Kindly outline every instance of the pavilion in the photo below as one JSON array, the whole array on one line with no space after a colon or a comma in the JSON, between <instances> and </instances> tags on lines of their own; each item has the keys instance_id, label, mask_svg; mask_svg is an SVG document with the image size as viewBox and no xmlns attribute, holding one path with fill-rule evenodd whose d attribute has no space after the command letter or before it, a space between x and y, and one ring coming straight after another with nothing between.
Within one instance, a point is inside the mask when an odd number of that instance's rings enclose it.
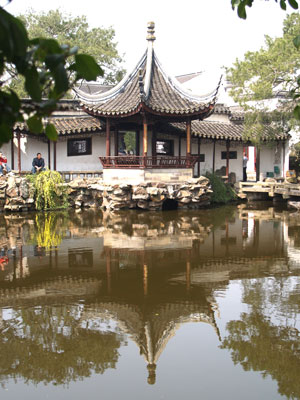
<instances>
[{"instance_id":1,"label":"pavilion","mask_svg":"<svg viewBox=\"0 0 300 400\"><path fill-rule=\"evenodd\" d=\"M204 96L198 96L183 90L179 83L169 77L162 68L153 48L155 39L154 30L154 22L148 23L147 49L133 71L129 74L116 86L108 91L91 94L78 90L76 92L81 101L81 106L85 112L105 122L106 128L106 148L105 156L100 158L104 171L103 179L114 180L152 180L179 181L192 177L195 164L200 161L200 155L193 155L191 150L191 125L193 120L202 120L208 117L213 113L220 83L212 93ZM183 152L181 140L182 135L173 127L168 124L179 123L185 125L186 137L185 153ZM160 137L163 132L167 131L172 136L172 140ZM125 144L131 139L131 147Z\"/></svg>"},{"instance_id":2,"label":"pavilion","mask_svg":"<svg viewBox=\"0 0 300 400\"><path fill-rule=\"evenodd\" d=\"M148 23L147 49L134 69L115 87L97 84L84 84L76 90L76 98L71 100L62 99L57 110L48 120L56 127L58 134L58 142L52 142L42 135L34 135L23 122L15 126L11 143L4 144L0 149L7 157L9 166L18 173L28 173L31 169L31 163L37 152L41 152L48 169L58 170L68 181L77 177L100 177L101 173L106 181L134 183L147 182L182 183L206 173L215 173L228 178L232 183L243 179L243 153L247 154L249 160L247 170L249 180L261 180L269 176L284 178L289 167L289 135L284 132L279 133L272 139L267 135L261 146L256 148L249 141L245 141L244 113L236 108L217 103L217 97L222 89L221 80L210 94L199 96L184 88L184 81L200 73L172 78L163 70L154 50L154 23Z\"/></svg>"}]
</instances>

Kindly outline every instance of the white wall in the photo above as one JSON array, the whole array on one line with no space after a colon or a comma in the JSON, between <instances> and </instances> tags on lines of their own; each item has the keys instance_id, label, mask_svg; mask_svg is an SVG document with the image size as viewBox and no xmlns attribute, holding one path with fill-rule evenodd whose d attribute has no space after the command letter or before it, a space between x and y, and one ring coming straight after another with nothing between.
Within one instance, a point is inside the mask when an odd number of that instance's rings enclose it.
<instances>
[{"instance_id":1,"label":"white wall","mask_svg":"<svg viewBox=\"0 0 300 400\"><path fill-rule=\"evenodd\" d=\"M261 177L266 177L267 172L274 172L274 166L278 166L280 170L279 176L285 176L285 172L288 170L289 166L288 151L289 153L288 147L290 146L286 142L283 148L282 142L272 144L262 145L260 152L260 174L264 175ZM284 170L286 171L283 171L283 162L285 163Z\"/></svg>"},{"instance_id":2,"label":"white wall","mask_svg":"<svg viewBox=\"0 0 300 400\"><path fill-rule=\"evenodd\" d=\"M21 138L21 171L30 171L32 168L32 161L34 157L36 157L37 153L40 152L45 161L45 166L48 167L48 143L37 139L32 137ZM19 168L18 167L17 152L15 152L15 169Z\"/></svg>"},{"instance_id":3,"label":"white wall","mask_svg":"<svg viewBox=\"0 0 300 400\"><path fill-rule=\"evenodd\" d=\"M105 136L94 135L92 138L92 155L70 156L67 155L67 140L58 140L56 147L56 169L59 171L95 171L102 170L102 165L99 159L100 156L105 156ZM113 155L114 144L112 139L111 146L111 152ZM53 151L51 147L52 158L51 167L53 169ZM91 137L90 135L85 137Z\"/></svg>"}]
</instances>

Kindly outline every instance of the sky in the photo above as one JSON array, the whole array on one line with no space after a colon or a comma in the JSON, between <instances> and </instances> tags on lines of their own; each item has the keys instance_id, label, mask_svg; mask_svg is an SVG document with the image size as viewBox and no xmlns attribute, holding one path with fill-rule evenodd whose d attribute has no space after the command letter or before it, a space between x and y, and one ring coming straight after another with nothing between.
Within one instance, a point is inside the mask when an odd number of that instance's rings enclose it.
<instances>
[{"instance_id":1,"label":"sky","mask_svg":"<svg viewBox=\"0 0 300 400\"><path fill-rule=\"evenodd\" d=\"M146 34L148 21L154 21L156 25L156 35L155 50L165 70L172 76L201 71L216 71L223 66L230 66L237 57L242 58L244 53L249 50L257 50L264 44L264 34L274 37L282 34L282 22L286 15L274 1L256 1L251 9L247 11L248 17L246 21L239 19L235 11L231 9L230 0L153 0L149 1L133 0L109 0L105 1L81 0L53 0L49 1L37 0L13 0L5 9L15 15L22 13L31 8L37 11L45 11L58 8L75 16L86 15L91 27L106 27L111 26L115 29L119 52L124 58L124 67L129 71L134 67L146 49Z\"/></svg>"}]
</instances>

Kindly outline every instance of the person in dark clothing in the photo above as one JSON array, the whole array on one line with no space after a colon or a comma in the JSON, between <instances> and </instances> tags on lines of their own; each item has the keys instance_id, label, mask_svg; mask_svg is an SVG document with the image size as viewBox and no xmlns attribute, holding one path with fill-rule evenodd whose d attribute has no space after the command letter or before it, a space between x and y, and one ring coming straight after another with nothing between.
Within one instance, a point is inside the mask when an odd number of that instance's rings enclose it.
<instances>
[{"instance_id":1,"label":"person in dark clothing","mask_svg":"<svg viewBox=\"0 0 300 400\"><path fill-rule=\"evenodd\" d=\"M32 174L37 173L45 170L45 163L43 158L41 157L41 153L37 153L37 157L34 158L32 164Z\"/></svg>"}]
</instances>

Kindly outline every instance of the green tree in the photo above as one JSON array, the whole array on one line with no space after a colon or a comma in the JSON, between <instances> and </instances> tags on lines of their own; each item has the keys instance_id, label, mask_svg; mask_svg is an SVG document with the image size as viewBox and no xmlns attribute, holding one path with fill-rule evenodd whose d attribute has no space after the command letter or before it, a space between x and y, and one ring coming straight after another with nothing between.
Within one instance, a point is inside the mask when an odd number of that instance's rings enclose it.
<instances>
[{"instance_id":1,"label":"green tree","mask_svg":"<svg viewBox=\"0 0 300 400\"><path fill-rule=\"evenodd\" d=\"M299 339L300 331L294 326L296 317L299 312L299 291L291 289L290 277L280 277L270 285L270 281L258 279L253 281L249 280L243 281L243 303L249 305L249 311L241 313L239 320L230 321L226 326L227 334L222 343L221 348L229 350L234 363L242 366L245 371L261 371L263 377L269 376L278 382L278 390L280 394L290 399L300 399L300 387L298 373L300 365Z\"/></svg>"},{"instance_id":2,"label":"green tree","mask_svg":"<svg viewBox=\"0 0 300 400\"><path fill-rule=\"evenodd\" d=\"M103 75L103 71L96 62L92 56L78 53L78 47L69 47L71 45L59 44L57 40L40 37L29 39L27 31L21 20L13 16L0 7L0 145L11 140L12 132L16 122L26 122L31 132L36 133L44 132L49 139L56 140L57 134L54 124L44 124L43 118L48 117L57 107L58 102L75 84L78 80L85 79L89 81L96 80L98 76ZM22 103L18 94L8 86L12 74L23 77L25 90L30 100L26 103Z\"/></svg>"},{"instance_id":3,"label":"green tree","mask_svg":"<svg viewBox=\"0 0 300 400\"><path fill-rule=\"evenodd\" d=\"M64 304L60 305L24 308L13 310L11 318L4 321L0 328L1 335L0 342L1 355L0 366L0 382L3 386L7 380L12 378L16 380L21 379L36 384L43 382L45 384L52 383L56 385L68 384L73 381L81 380L90 376L94 373L103 374L107 368L115 368L119 357L119 349L124 340L120 333L106 332L99 328L93 329L93 324L97 325L97 310L90 308L87 321L84 316L85 308L80 305Z\"/></svg>"},{"instance_id":4,"label":"green tree","mask_svg":"<svg viewBox=\"0 0 300 400\"><path fill-rule=\"evenodd\" d=\"M277 38L265 37L265 46L257 51L246 53L243 60L237 60L232 67L227 69L227 78L232 84L231 94L236 102L238 102L247 112L245 118L248 136L260 138L264 130L263 126L268 125L270 136L280 130L299 124L300 118L299 98L300 94L299 86L300 80L299 72L300 68L300 49L293 44L293 39L300 34L300 16L297 12L287 16L284 21L282 37ZM266 101L276 97L279 93L283 96L275 111L271 112Z\"/></svg>"},{"instance_id":5,"label":"green tree","mask_svg":"<svg viewBox=\"0 0 300 400\"><path fill-rule=\"evenodd\" d=\"M113 84L119 81L124 75L124 71L121 67L122 60L117 49L117 43L114 42L115 32L112 27L106 28L101 27L97 28L90 28L87 21L86 16L82 16L74 17L69 14L65 14L58 10L51 10L47 12L38 13L33 10L29 10L24 14L18 16L24 24L27 30L30 39L37 37L52 38L58 41L58 43L67 45L71 48L75 46L81 51L86 54L91 55L104 70L103 83ZM26 96L22 79L18 78L11 81L11 87L22 97Z\"/></svg>"},{"instance_id":6,"label":"green tree","mask_svg":"<svg viewBox=\"0 0 300 400\"><path fill-rule=\"evenodd\" d=\"M247 17L247 11L246 7L252 7L254 0L231 0L231 4L233 9L237 9L238 16L241 18L246 19ZM275 0L276 3L279 3L281 9L286 10L287 8L287 3L294 9L298 9L298 0ZM267 1L269 0L264 0Z\"/></svg>"}]
</instances>

